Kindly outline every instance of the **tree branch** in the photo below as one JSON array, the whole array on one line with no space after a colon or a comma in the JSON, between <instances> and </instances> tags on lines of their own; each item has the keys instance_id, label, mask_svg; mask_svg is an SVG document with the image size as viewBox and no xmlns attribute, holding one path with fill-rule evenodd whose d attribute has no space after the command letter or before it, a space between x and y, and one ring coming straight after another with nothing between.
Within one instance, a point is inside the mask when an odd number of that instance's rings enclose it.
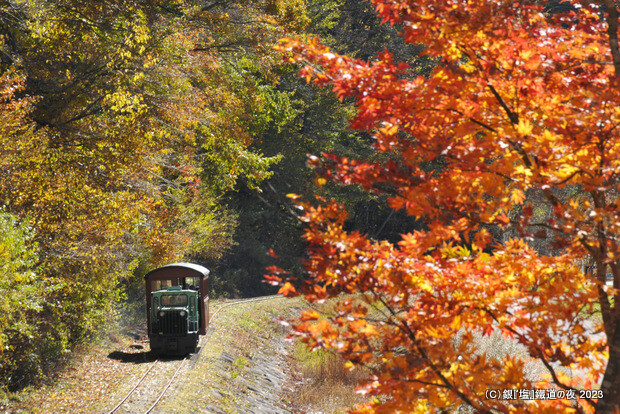
<instances>
[{"instance_id":1,"label":"tree branch","mask_svg":"<svg viewBox=\"0 0 620 414\"><path fill-rule=\"evenodd\" d=\"M502 107L508 116L511 123L513 124L517 124L519 123L519 119L518 114L517 114L511 110L501 96L497 91L492 85L488 83L487 85L491 91L494 96Z\"/></svg>"},{"instance_id":2,"label":"tree branch","mask_svg":"<svg viewBox=\"0 0 620 414\"><path fill-rule=\"evenodd\" d=\"M620 50L618 36L618 24L619 14L616 6L614 0L603 0L602 2L605 6L607 10L607 18L608 28L607 32L609 37L609 42L616 78L620 78Z\"/></svg>"},{"instance_id":3,"label":"tree branch","mask_svg":"<svg viewBox=\"0 0 620 414\"><path fill-rule=\"evenodd\" d=\"M460 399L475 409L479 412L486 412L490 413L490 410L483 411L482 407L477 406L473 401L446 378L441 371L430 359L423 348L417 343L416 335L415 334L404 320L398 318L391 307L385 301L382 297L373 292L376 298L386 307L393 317L400 321L399 327L409 338L415 348L431 369L450 391L454 392Z\"/></svg>"}]
</instances>

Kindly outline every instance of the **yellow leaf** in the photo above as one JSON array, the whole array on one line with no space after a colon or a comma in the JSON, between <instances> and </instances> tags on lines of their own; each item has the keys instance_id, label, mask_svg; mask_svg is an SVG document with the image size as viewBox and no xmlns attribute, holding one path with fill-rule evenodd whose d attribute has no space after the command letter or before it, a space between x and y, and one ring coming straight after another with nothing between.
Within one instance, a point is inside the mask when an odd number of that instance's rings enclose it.
<instances>
[{"instance_id":1,"label":"yellow leaf","mask_svg":"<svg viewBox=\"0 0 620 414\"><path fill-rule=\"evenodd\" d=\"M516 131L521 135L527 135L531 133L533 129L533 128L532 124L527 120L523 120L522 118L516 128Z\"/></svg>"}]
</instances>

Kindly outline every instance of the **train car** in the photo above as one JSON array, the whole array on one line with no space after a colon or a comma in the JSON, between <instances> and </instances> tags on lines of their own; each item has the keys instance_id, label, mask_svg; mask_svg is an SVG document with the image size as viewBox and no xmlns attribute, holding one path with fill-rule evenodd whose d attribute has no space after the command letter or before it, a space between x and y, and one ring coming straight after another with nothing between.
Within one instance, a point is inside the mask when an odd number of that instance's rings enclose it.
<instances>
[{"instance_id":1,"label":"train car","mask_svg":"<svg viewBox=\"0 0 620 414\"><path fill-rule=\"evenodd\" d=\"M207 330L209 318L209 311L208 280L209 270L202 266L191 263L173 263L151 271L145 275L147 320L148 332L151 350L156 354L184 355L196 351L200 335L205 335Z\"/></svg>"}]
</instances>

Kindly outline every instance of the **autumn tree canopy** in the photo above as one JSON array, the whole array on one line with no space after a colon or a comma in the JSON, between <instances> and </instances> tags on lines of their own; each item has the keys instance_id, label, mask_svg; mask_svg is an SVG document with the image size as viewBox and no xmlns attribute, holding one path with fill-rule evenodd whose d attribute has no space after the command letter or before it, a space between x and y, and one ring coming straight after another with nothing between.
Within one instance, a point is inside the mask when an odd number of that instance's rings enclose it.
<instances>
[{"instance_id":1,"label":"autumn tree canopy","mask_svg":"<svg viewBox=\"0 0 620 414\"><path fill-rule=\"evenodd\" d=\"M274 173L260 184L260 191L255 191L242 180L222 200L238 214L234 237L236 245L221 259L212 264L211 287L217 290L244 295L266 294L274 291L273 287L265 284L262 278L265 267L276 261L283 267L300 270L299 258L304 256L305 243L302 237L304 229L286 195L290 193L310 194L317 189L312 180L314 173L307 163L307 153L334 152L342 156L371 157L380 156L370 148L371 138L368 133L350 129L348 120L354 113L353 102L342 104L329 90L316 88L297 76L299 69L298 65L285 65L278 70L277 99L267 101L265 107L289 108L286 122L271 123L252 141L251 148L268 156L281 156L281 160L269 170ZM390 48L400 50L409 57L414 55L416 47L404 43L396 28L381 24L370 3L356 0L305 0L309 22L302 32L315 35L338 51L355 51L362 56L373 55L384 48L386 40L392 41ZM329 192L347 204L350 210L349 226L369 233L378 232L385 236L397 238L403 230L403 221L410 229L411 219L403 213L398 214L389 209L385 196L366 192L358 188L331 186ZM277 252L277 261L266 253L271 249Z\"/></svg>"},{"instance_id":2,"label":"autumn tree canopy","mask_svg":"<svg viewBox=\"0 0 620 414\"><path fill-rule=\"evenodd\" d=\"M352 128L372 132L376 151L385 154L384 161L372 163L328 154L310 159L319 172L317 183L355 184L389 197L390 206L426 223L424 230L403 235L397 245L344 229L346 214L342 206L324 199L296 201L305 212L309 281L296 284L272 269L271 281L282 284L282 294L304 293L311 302L342 295L332 315L305 312L295 329L311 346L328 348L342 355L352 367L364 364L373 375L361 388L371 399L358 412L428 412L432 409L449 410L465 404L480 412L620 412L620 273L618 177L620 170L620 51L618 47L618 3L611 1L566 1L552 9L540 1L458 0L437 1L371 0L383 22L397 26L406 42L425 46L422 55L436 64L429 75L416 73L415 62L396 62L388 50L368 62L335 53L315 39L282 41L281 48L292 61L306 64L301 75L319 85L331 85L338 98L355 100L358 112L351 122ZM520 345L517 353L489 356L478 347L480 337L500 334ZM488 390L539 390L537 399L494 397ZM575 399L566 398L567 389L588 390L600 388L603 398L585 393ZM526 375L527 364L540 366L542 374ZM552 399L553 392L566 397Z\"/></svg>"},{"instance_id":3,"label":"autumn tree canopy","mask_svg":"<svg viewBox=\"0 0 620 414\"><path fill-rule=\"evenodd\" d=\"M122 1L40 0L0 0L0 213L2 265L5 270L0 276L0 389L24 387L40 377L74 346L105 327L127 295L134 294L146 269L198 255L203 260L218 258L230 245L235 216L217 201L242 175L252 187L270 175L269 167L278 160L248 148L255 137L269 123L277 124L287 109L285 101L277 111L263 102L279 98L272 69L283 64L272 48L276 40L304 25L304 10L300 2L220 1L207 4L192 0Z\"/></svg>"}]
</instances>

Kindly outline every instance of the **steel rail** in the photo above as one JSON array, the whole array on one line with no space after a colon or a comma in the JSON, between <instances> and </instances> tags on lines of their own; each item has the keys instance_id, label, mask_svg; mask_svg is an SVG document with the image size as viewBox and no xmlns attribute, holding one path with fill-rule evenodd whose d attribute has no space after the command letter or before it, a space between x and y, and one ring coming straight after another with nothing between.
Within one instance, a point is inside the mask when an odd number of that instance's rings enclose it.
<instances>
[{"instance_id":1,"label":"steel rail","mask_svg":"<svg viewBox=\"0 0 620 414\"><path fill-rule=\"evenodd\" d=\"M137 383L126 395L114 408L107 413L108 414L112 414L125 403L125 402L137 388L144 380L148 374L158 362L158 360L155 360L154 362L140 379Z\"/></svg>"},{"instance_id":2,"label":"steel rail","mask_svg":"<svg viewBox=\"0 0 620 414\"><path fill-rule=\"evenodd\" d=\"M164 388L156 400L145 413L145 414L149 414L156 407L159 402L164 396L166 392L169 388L173 382L181 368L185 362L188 358L186 356L181 362L170 380Z\"/></svg>"},{"instance_id":3,"label":"steel rail","mask_svg":"<svg viewBox=\"0 0 620 414\"><path fill-rule=\"evenodd\" d=\"M241 304L261 301L283 297L279 295L270 295L268 296L264 296L253 298L237 300L236 301L224 304L217 308L214 313L210 315L209 322L209 327L216 316L222 309L232 306ZM159 360L156 360L149 368L136 384L114 408L106 414L112 414L118 410L129 398L133 393L141 384L149 373ZM173 375L156 400L144 414L150 414L153 410L163 398L165 394L170 387L187 358L185 357Z\"/></svg>"}]
</instances>

